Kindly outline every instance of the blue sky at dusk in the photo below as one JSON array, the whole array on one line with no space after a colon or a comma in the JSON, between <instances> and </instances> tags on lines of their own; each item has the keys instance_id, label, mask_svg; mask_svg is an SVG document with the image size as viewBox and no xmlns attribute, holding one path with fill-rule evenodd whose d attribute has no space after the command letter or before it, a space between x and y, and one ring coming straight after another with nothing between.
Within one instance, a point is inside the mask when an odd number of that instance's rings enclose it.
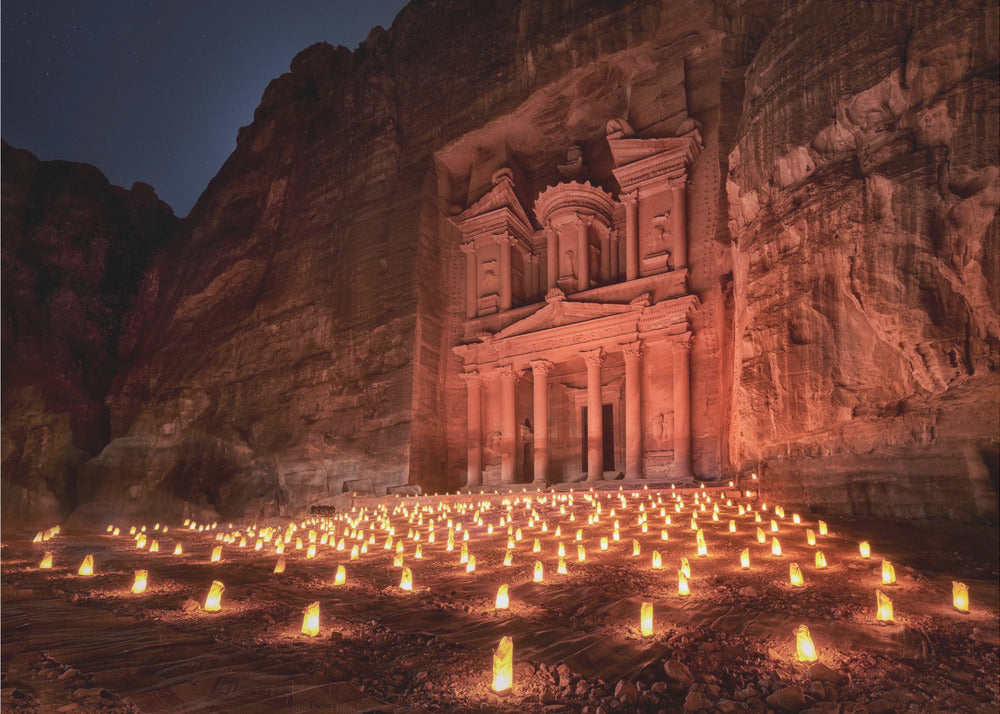
<instances>
[{"instance_id":1,"label":"blue sky at dusk","mask_svg":"<svg viewBox=\"0 0 1000 714\"><path fill-rule=\"evenodd\" d=\"M376 24L387 28L406 0L291 0L284 2L253 0L163 0L156 2L113 0L3 0L0 93L0 133L9 144L30 150L42 159L60 159L93 163L114 183L128 187L135 181L150 183L179 216L184 216L235 147L237 129L249 122L268 82L286 71L297 52L320 40L354 49Z\"/></svg>"}]
</instances>

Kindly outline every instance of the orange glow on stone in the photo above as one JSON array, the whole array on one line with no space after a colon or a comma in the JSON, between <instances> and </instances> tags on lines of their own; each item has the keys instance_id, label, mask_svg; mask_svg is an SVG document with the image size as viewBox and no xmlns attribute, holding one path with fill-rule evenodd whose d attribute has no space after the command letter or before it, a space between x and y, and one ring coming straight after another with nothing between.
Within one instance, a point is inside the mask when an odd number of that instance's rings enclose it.
<instances>
[{"instance_id":1,"label":"orange glow on stone","mask_svg":"<svg viewBox=\"0 0 1000 714\"><path fill-rule=\"evenodd\" d=\"M651 603L647 602L643 602L641 606L640 621L640 628L642 636L649 636L653 634L653 608Z\"/></svg>"},{"instance_id":2,"label":"orange glow on stone","mask_svg":"<svg viewBox=\"0 0 1000 714\"><path fill-rule=\"evenodd\" d=\"M969 595L967 585L961 582L956 581L952 581L953 606L957 610L964 613L969 613Z\"/></svg>"},{"instance_id":3,"label":"orange glow on stone","mask_svg":"<svg viewBox=\"0 0 1000 714\"><path fill-rule=\"evenodd\" d=\"M880 590L876 590L877 612L876 619L880 622L893 622L894 618L893 605L891 599Z\"/></svg>"}]
</instances>

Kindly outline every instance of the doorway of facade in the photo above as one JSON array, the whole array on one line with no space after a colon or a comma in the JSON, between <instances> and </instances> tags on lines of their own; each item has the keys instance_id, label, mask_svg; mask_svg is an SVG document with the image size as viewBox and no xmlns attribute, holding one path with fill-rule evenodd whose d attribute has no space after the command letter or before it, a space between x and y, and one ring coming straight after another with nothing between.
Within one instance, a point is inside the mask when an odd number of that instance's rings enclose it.
<instances>
[{"instance_id":1,"label":"doorway of facade","mask_svg":"<svg viewBox=\"0 0 1000 714\"><path fill-rule=\"evenodd\" d=\"M602 411L603 471L614 471L615 467L613 405L609 404L602 404ZM582 430L582 470L584 474L588 473L588 407L583 405L581 418Z\"/></svg>"}]
</instances>

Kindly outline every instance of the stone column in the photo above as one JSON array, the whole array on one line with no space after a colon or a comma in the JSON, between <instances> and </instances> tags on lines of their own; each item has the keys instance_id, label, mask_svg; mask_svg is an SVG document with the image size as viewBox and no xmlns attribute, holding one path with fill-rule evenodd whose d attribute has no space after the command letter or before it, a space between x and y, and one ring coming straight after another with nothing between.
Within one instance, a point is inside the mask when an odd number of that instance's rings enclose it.
<instances>
[{"instance_id":1,"label":"stone column","mask_svg":"<svg viewBox=\"0 0 1000 714\"><path fill-rule=\"evenodd\" d=\"M686 202L686 192L684 180L682 179L671 183L673 203L670 214L671 228L674 238L673 255L674 270L688 267L688 259L687 252L688 244L687 235Z\"/></svg>"},{"instance_id":2,"label":"stone column","mask_svg":"<svg viewBox=\"0 0 1000 714\"><path fill-rule=\"evenodd\" d=\"M499 263L500 277L500 311L509 310L512 306L512 267L511 262L512 240L509 234L505 233L501 233L495 237L499 246L500 259Z\"/></svg>"},{"instance_id":3,"label":"stone column","mask_svg":"<svg viewBox=\"0 0 1000 714\"><path fill-rule=\"evenodd\" d=\"M588 416L587 432L588 466L587 480L592 481L603 480L603 438L601 380L601 367L603 359L602 350L598 349L580 353L586 363L587 375L587 394Z\"/></svg>"},{"instance_id":4,"label":"stone column","mask_svg":"<svg viewBox=\"0 0 1000 714\"><path fill-rule=\"evenodd\" d=\"M617 282L621 280L620 241L620 229L613 229L609 232L611 256L610 258L611 266L610 282Z\"/></svg>"},{"instance_id":5,"label":"stone column","mask_svg":"<svg viewBox=\"0 0 1000 714\"><path fill-rule=\"evenodd\" d=\"M692 477L691 460L690 376L690 333L686 333L670 344L673 352L674 430L674 477L688 479Z\"/></svg>"},{"instance_id":6,"label":"stone column","mask_svg":"<svg viewBox=\"0 0 1000 714\"><path fill-rule=\"evenodd\" d=\"M558 233L554 227L549 223L546 227L545 231L546 237L546 254L547 284L546 291L556 287L558 283L559 261L559 247L558 243L559 239Z\"/></svg>"},{"instance_id":7,"label":"stone column","mask_svg":"<svg viewBox=\"0 0 1000 714\"><path fill-rule=\"evenodd\" d=\"M611 239L610 231L605 231L601 237L600 242L600 269L598 279L599 283L607 284L612 282Z\"/></svg>"},{"instance_id":8,"label":"stone column","mask_svg":"<svg viewBox=\"0 0 1000 714\"><path fill-rule=\"evenodd\" d=\"M481 420L482 380L477 369L464 373L467 389L467 425L468 443L467 488L482 485L482 441Z\"/></svg>"},{"instance_id":9,"label":"stone column","mask_svg":"<svg viewBox=\"0 0 1000 714\"><path fill-rule=\"evenodd\" d=\"M643 477L642 460L641 371L641 362L642 344L640 340L622 346L625 368L625 473L626 479L638 479Z\"/></svg>"},{"instance_id":10,"label":"stone column","mask_svg":"<svg viewBox=\"0 0 1000 714\"><path fill-rule=\"evenodd\" d=\"M475 244L470 241L465 243L461 244L461 250L466 256L466 310L467 318L472 319L477 317L478 313L478 262Z\"/></svg>"},{"instance_id":11,"label":"stone column","mask_svg":"<svg viewBox=\"0 0 1000 714\"><path fill-rule=\"evenodd\" d=\"M638 234L639 230L638 223L639 219L638 212L638 191L627 194L623 194L619 197L626 209L626 280L633 280L639 278L639 253Z\"/></svg>"},{"instance_id":12,"label":"stone column","mask_svg":"<svg viewBox=\"0 0 1000 714\"><path fill-rule=\"evenodd\" d=\"M517 435L517 429L515 409L515 394L516 374L512 365L505 365L498 368L501 392L501 483L513 483L515 478Z\"/></svg>"},{"instance_id":13,"label":"stone column","mask_svg":"<svg viewBox=\"0 0 1000 714\"><path fill-rule=\"evenodd\" d=\"M593 219L589 216L577 214L577 274L578 280L577 287L578 291L583 291L589 289L590 283L590 270L589 255L590 251L589 240L589 226Z\"/></svg>"},{"instance_id":14,"label":"stone column","mask_svg":"<svg viewBox=\"0 0 1000 714\"><path fill-rule=\"evenodd\" d=\"M549 458L548 413L548 375L553 366L551 362L544 360L536 360L531 362L533 377L534 450L534 482L538 484L545 484L547 477Z\"/></svg>"}]
</instances>

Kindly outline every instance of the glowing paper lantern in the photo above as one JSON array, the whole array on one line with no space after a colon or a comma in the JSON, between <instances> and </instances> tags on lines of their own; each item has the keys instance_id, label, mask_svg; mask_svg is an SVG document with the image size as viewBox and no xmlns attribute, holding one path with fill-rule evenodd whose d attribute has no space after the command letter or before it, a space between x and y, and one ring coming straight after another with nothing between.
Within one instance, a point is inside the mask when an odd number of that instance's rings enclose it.
<instances>
[{"instance_id":1,"label":"glowing paper lantern","mask_svg":"<svg viewBox=\"0 0 1000 714\"><path fill-rule=\"evenodd\" d=\"M779 531L778 526L776 520L772 519L770 522L770 529L772 533L780 532Z\"/></svg>"},{"instance_id":2,"label":"glowing paper lantern","mask_svg":"<svg viewBox=\"0 0 1000 714\"><path fill-rule=\"evenodd\" d=\"M89 554L86 555L78 569L78 574L82 576L92 576L94 572L93 564L94 566L93 556Z\"/></svg>"},{"instance_id":3,"label":"glowing paper lantern","mask_svg":"<svg viewBox=\"0 0 1000 714\"><path fill-rule=\"evenodd\" d=\"M690 595L690 588L688 579L683 571L684 570L678 570L678 594L681 596L686 596Z\"/></svg>"},{"instance_id":4,"label":"glowing paper lantern","mask_svg":"<svg viewBox=\"0 0 1000 714\"><path fill-rule=\"evenodd\" d=\"M815 565L817 569L822 569L827 567L827 562L824 553L818 550L815 554Z\"/></svg>"},{"instance_id":5,"label":"glowing paper lantern","mask_svg":"<svg viewBox=\"0 0 1000 714\"><path fill-rule=\"evenodd\" d=\"M691 577L691 573L689 560L685 557L681 557L681 570L688 579Z\"/></svg>"},{"instance_id":6,"label":"glowing paper lantern","mask_svg":"<svg viewBox=\"0 0 1000 714\"><path fill-rule=\"evenodd\" d=\"M284 555L280 555L278 559L274 568L274 574L280 574L284 572L286 567L286 560Z\"/></svg>"},{"instance_id":7,"label":"glowing paper lantern","mask_svg":"<svg viewBox=\"0 0 1000 714\"><path fill-rule=\"evenodd\" d=\"M346 571L345 566L339 564L335 573L334 584L336 586L340 586L346 584Z\"/></svg>"},{"instance_id":8,"label":"glowing paper lantern","mask_svg":"<svg viewBox=\"0 0 1000 714\"><path fill-rule=\"evenodd\" d=\"M211 555L210 562L217 562L221 561L222 550L222 546L216 546L213 550Z\"/></svg>"},{"instance_id":9,"label":"glowing paper lantern","mask_svg":"<svg viewBox=\"0 0 1000 714\"><path fill-rule=\"evenodd\" d=\"M534 540L532 552L537 553L541 552L541 545L539 539L534 539Z\"/></svg>"},{"instance_id":10,"label":"glowing paper lantern","mask_svg":"<svg viewBox=\"0 0 1000 714\"><path fill-rule=\"evenodd\" d=\"M697 547L697 557L703 557L707 555L707 545L704 534L702 529L699 529L696 535Z\"/></svg>"},{"instance_id":11,"label":"glowing paper lantern","mask_svg":"<svg viewBox=\"0 0 1000 714\"><path fill-rule=\"evenodd\" d=\"M493 676L492 687L493 691L499 694L506 694L512 688L512 677L513 643L511 637L505 635L500 641L498 646L493 655Z\"/></svg>"},{"instance_id":12,"label":"glowing paper lantern","mask_svg":"<svg viewBox=\"0 0 1000 714\"><path fill-rule=\"evenodd\" d=\"M508 609L509 605L508 584L501 584L498 588L495 604L496 609Z\"/></svg>"},{"instance_id":13,"label":"glowing paper lantern","mask_svg":"<svg viewBox=\"0 0 1000 714\"><path fill-rule=\"evenodd\" d=\"M307 606L304 611L303 623L301 630L302 634L312 637L318 635L320 627L319 623L320 607L318 600Z\"/></svg>"},{"instance_id":14,"label":"glowing paper lantern","mask_svg":"<svg viewBox=\"0 0 1000 714\"><path fill-rule=\"evenodd\" d=\"M179 541L175 546L174 550L173 551L173 555L182 555L183 553L183 547L182 545Z\"/></svg>"},{"instance_id":15,"label":"glowing paper lantern","mask_svg":"<svg viewBox=\"0 0 1000 714\"><path fill-rule=\"evenodd\" d=\"M883 559L882 561L881 570L882 584L887 585L894 584L896 580L894 567L891 562Z\"/></svg>"},{"instance_id":16,"label":"glowing paper lantern","mask_svg":"<svg viewBox=\"0 0 1000 714\"><path fill-rule=\"evenodd\" d=\"M757 527L756 532L756 536L758 544L762 544L766 543L766 535L762 528Z\"/></svg>"},{"instance_id":17,"label":"glowing paper lantern","mask_svg":"<svg viewBox=\"0 0 1000 714\"><path fill-rule=\"evenodd\" d=\"M559 557L558 561L557 570L557 574L564 575L568 574L566 563L564 557Z\"/></svg>"},{"instance_id":18,"label":"glowing paper lantern","mask_svg":"<svg viewBox=\"0 0 1000 714\"><path fill-rule=\"evenodd\" d=\"M779 557L782 553L780 543L777 538L772 538L772 554Z\"/></svg>"},{"instance_id":19,"label":"glowing paper lantern","mask_svg":"<svg viewBox=\"0 0 1000 714\"><path fill-rule=\"evenodd\" d=\"M208 612L216 612L221 610L221 597L224 591L225 587L223 583L219 581L213 581L206 599L204 609Z\"/></svg>"},{"instance_id":20,"label":"glowing paper lantern","mask_svg":"<svg viewBox=\"0 0 1000 714\"><path fill-rule=\"evenodd\" d=\"M818 656L807 626L805 625L800 625L794 631L796 639L796 648L798 661L807 662L813 662L817 660Z\"/></svg>"},{"instance_id":21,"label":"glowing paper lantern","mask_svg":"<svg viewBox=\"0 0 1000 714\"><path fill-rule=\"evenodd\" d=\"M533 581L538 583L543 582L544 578L544 570L543 565L541 561L536 561L534 566L533 577Z\"/></svg>"},{"instance_id":22,"label":"glowing paper lantern","mask_svg":"<svg viewBox=\"0 0 1000 714\"><path fill-rule=\"evenodd\" d=\"M953 604L954 608L959 611L965 613L969 613L969 599L968 588L966 584L956 581L952 581Z\"/></svg>"},{"instance_id":23,"label":"glowing paper lantern","mask_svg":"<svg viewBox=\"0 0 1000 714\"><path fill-rule=\"evenodd\" d=\"M808 546L816 546L816 537L815 532L811 529L807 529L806 534L806 538Z\"/></svg>"},{"instance_id":24,"label":"glowing paper lantern","mask_svg":"<svg viewBox=\"0 0 1000 714\"><path fill-rule=\"evenodd\" d=\"M640 555L641 551L640 545L638 540L633 539L632 544L632 556L636 556Z\"/></svg>"},{"instance_id":25,"label":"glowing paper lantern","mask_svg":"<svg viewBox=\"0 0 1000 714\"><path fill-rule=\"evenodd\" d=\"M749 548L742 550L740 558L741 566L744 569L750 569L750 561Z\"/></svg>"},{"instance_id":26,"label":"glowing paper lantern","mask_svg":"<svg viewBox=\"0 0 1000 714\"><path fill-rule=\"evenodd\" d=\"M563 543L561 541L558 545L558 549L557 554L558 556L563 557L566 555L565 547Z\"/></svg>"},{"instance_id":27,"label":"glowing paper lantern","mask_svg":"<svg viewBox=\"0 0 1000 714\"><path fill-rule=\"evenodd\" d=\"M586 562L586 553L584 545L578 545L577 549L578 559L579 562Z\"/></svg>"},{"instance_id":28,"label":"glowing paper lantern","mask_svg":"<svg viewBox=\"0 0 1000 714\"><path fill-rule=\"evenodd\" d=\"M461 551L460 556L460 564L467 564L469 559L468 544L467 542L463 542Z\"/></svg>"},{"instance_id":29,"label":"glowing paper lantern","mask_svg":"<svg viewBox=\"0 0 1000 714\"><path fill-rule=\"evenodd\" d=\"M412 573L409 567L404 567L402 570L401 578L399 587L403 590L411 591L413 586L412 583Z\"/></svg>"},{"instance_id":30,"label":"glowing paper lantern","mask_svg":"<svg viewBox=\"0 0 1000 714\"><path fill-rule=\"evenodd\" d=\"M394 555L393 567L403 567L403 555L399 554Z\"/></svg>"},{"instance_id":31,"label":"glowing paper lantern","mask_svg":"<svg viewBox=\"0 0 1000 714\"><path fill-rule=\"evenodd\" d=\"M662 558L661 554L658 550L654 550L652 556L652 569L662 569Z\"/></svg>"},{"instance_id":32,"label":"glowing paper lantern","mask_svg":"<svg viewBox=\"0 0 1000 714\"><path fill-rule=\"evenodd\" d=\"M316 543L311 543L308 547L306 555L306 559L311 559L315 558L316 552Z\"/></svg>"},{"instance_id":33,"label":"glowing paper lantern","mask_svg":"<svg viewBox=\"0 0 1000 714\"><path fill-rule=\"evenodd\" d=\"M867 541L860 541L859 546L860 558L866 559L870 558L871 552L870 543Z\"/></svg>"},{"instance_id":34,"label":"glowing paper lantern","mask_svg":"<svg viewBox=\"0 0 1000 714\"><path fill-rule=\"evenodd\" d=\"M653 608L651 603L647 602L643 602L641 606L640 621L640 628L642 636L649 636L653 634Z\"/></svg>"},{"instance_id":35,"label":"glowing paper lantern","mask_svg":"<svg viewBox=\"0 0 1000 714\"><path fill-rule=\"evenodd\" d=\"M149 548L149 552L152 553L157 553L159 552L159 548L158 541L156 540L152 540L152 541Z\"/></svg>"},{"instance_id":36,"label":"glowing paper lantern","mask_svg":"<svg viewBox=\"0 0 1000 714\"><path fill-rule=\"evenodd\" d=\"M53 554L50 552L45 552L39 566L40 569L51 569L53 565Z\"/></svg>"},{"instance_id":37,"label":"glowing paper lantern","mask_svg":"<svg viewBox=\"0 0 1000 714\"><path fill-rule=\"evenodd\" d=\"M876 590L877 612L877 621L884 622L893 622L894 618L893 607L891 599L880 590Z\"/></svg>"},{"instance_id":38,"label":"glowing paper lantern","mask_svg":"<svg viewBox=\"0 0 1000 714\"><path fill-rule=\"evenodd\" d=\"M604 551L608 550L608 541L607 537L602 537L600 541L600 548L603 552Z\"/></svg>"},{"instance_id":39,"label":"glowing paper lantern","mask_svg":"<svg viewBox=\"0 0 1000 714\"><path fill-rule=\"evenodd\" d=\"M729 532L731 533L735 533L736 531L736 521L732 519L730 519L729 524Z\"/></svg>"},{"instance_id":40,"label":"glowing paper lantern","mask_svg":"<svg viewBox=\"0 0 1000 714\"><path fill-rule=\"evenodd\" d=\"M470 555L468 562L466 566L466 572L469 573L474 572L476 567L476 559L474 555Z\"/></svg>"},{"instance_id":41,"label":"glowing paper lantern","mask_svg":"<svg viewBox=\"0 0 1000 714\"><path fill-rule=\"evenodd\" d=\"M512 565L512 561L513 551L511 550L507 550L504 558L503 565L509 567Z\"/></svg>"},{"instance_id":42,"label":"glowing paper lantern","mask_svg":"<svg viewBox=\"0 0 1000 714\"><path fill-rule=\"evenodd\" d=\"M827 525L825 521L820 520L818 523L818 531L821 536L825 536L828 534L828 530Z\"/></svg>"},{"instance_id":43,"label":"glowing paper lantern","mask_svg":"<svg viewBox=\"0 0 1000 714\"><path fill-rule=\"evenodd\" d=\"M797 563L791 563L789 567L789 576L791 587L804 587L804 580L800 569Z\"/></svg>"},{"instance_id":44,"label":"glowing paper lantern","mask_svg":"<svg viewBox=\"0 0 1000 714\"><path fill-rule=\"evenodd\" d=\"M422 545L419 543L416 547L414 555L415 560L416 559L422 559Z\"/></svg>"}]
</instances>

